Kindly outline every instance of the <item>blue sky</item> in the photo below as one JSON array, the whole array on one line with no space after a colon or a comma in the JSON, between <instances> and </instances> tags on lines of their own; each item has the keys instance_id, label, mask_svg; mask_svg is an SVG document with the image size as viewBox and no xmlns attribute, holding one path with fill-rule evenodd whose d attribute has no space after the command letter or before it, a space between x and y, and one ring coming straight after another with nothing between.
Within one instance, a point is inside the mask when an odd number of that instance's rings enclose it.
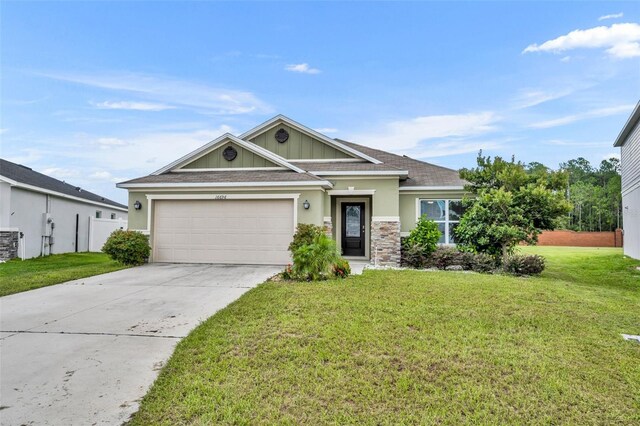
<instances>
[{"instance_id":1,"label":"blue sky","mask_svg":"<svg viewBox=\"0 0 640 426\"><path fill-rule=\"evenodd\" d=\"M326 134L455 168L473 166L479 148L489 155L515 156L524 162L539 161L551 166L582 155L594 163L619 152L611 145L640 96L640 3L624 2L538 2L358 3L76 2L3 2L1 21L1 156L120 201L126 201L126 192L115 188L115 182L148 174L227 131L239 134L280 112Z\"/></svg>"}]
</instances>

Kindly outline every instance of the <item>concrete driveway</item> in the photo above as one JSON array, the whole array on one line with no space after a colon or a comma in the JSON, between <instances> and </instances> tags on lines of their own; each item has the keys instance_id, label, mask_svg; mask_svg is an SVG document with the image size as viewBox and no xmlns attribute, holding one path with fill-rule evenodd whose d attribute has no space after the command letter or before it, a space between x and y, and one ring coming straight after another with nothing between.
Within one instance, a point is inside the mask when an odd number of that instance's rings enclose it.
<instances>
[{"instance_id":1,"label":"concrete driveway","mask_svg":"<svg viewBox=\"0 0 640 426\"><path fill-rule=\"evenodd\" d=\"M136 411L139 399L144 395L171 354L177 342L202 321L281 269L276 266L248 266L152 264L84 279L0 298L0 425L42 424L62 425L120 424Z\"/></svg>"}]
</instances>

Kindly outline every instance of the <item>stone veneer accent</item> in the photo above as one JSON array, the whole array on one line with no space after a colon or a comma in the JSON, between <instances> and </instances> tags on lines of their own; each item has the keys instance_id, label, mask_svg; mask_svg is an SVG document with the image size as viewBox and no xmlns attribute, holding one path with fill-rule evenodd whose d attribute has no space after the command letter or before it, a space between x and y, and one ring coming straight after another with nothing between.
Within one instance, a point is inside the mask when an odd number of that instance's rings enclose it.
<instances>
[{"instance_id":1,"label":"stone veneer accent","mask_svg":"<svg viewBox=\"0 0 640 426\"><path fill-rule=\"evenodd\" d=\"M0 231L0 260L7 260L12 259L17 257L18 253L18 249L19 231Z\"/></svg>"},{"instance_id":2,"label":"stone veneer accent","mask_svg":"<svg viewBox=\"0 0 640 426\"><path fill-rule=\"evenodd\" d=\"M328 221L326 217L323 222L323 227L324 225L326 235L331 238L333 238L333 227L332 222L330 216Z\"/></svg>"},{"instance_id":3,"label":"stone veneer accent","mask_svg":"<svg viewBox=\"0 0 640 426\"><path fill-rule=\"evenodd\" d=\"M399 266L401 258L400 233L400 221L378 221L372 219L371 226L371 263L375 265L386 266Z\"/></svg>"}]
</instances>

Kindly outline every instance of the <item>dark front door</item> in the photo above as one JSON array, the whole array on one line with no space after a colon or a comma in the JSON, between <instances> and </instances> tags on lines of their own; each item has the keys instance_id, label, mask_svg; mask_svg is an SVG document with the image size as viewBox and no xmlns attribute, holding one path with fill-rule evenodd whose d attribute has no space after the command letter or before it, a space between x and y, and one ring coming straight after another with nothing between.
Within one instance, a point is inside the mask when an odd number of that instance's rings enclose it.
<instances>
[{"instance_id":1,"label":"dark front door","mask_svg":"<svg viewBox=\"0 0 640 426\"><path fill-rule=\"evenodd\" d=\"M343 255L348 256L365 256L365 220L364 203L355 203L343 202L341 205L342 224L341 235L341 242Z\"/></svg>"}]
</instances>

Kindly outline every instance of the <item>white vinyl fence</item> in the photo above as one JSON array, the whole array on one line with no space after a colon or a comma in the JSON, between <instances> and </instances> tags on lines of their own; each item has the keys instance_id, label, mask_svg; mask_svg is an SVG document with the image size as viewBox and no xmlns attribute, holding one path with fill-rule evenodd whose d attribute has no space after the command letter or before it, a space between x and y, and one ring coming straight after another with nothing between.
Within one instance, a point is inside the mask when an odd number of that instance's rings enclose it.
<instances>
[{"instance_id":1,"label":"white vinyl fence","mask_svg":"<svg viewBox=\"0 0 640 426\"><path fill-rule=\"evenodd\" d=\"M99 219L90 217L89 228L89 251L94 252L100 252L104 244L113 231L120 229L127 230L127 220L121 219Z\"/></svg>"}]
</instances>

